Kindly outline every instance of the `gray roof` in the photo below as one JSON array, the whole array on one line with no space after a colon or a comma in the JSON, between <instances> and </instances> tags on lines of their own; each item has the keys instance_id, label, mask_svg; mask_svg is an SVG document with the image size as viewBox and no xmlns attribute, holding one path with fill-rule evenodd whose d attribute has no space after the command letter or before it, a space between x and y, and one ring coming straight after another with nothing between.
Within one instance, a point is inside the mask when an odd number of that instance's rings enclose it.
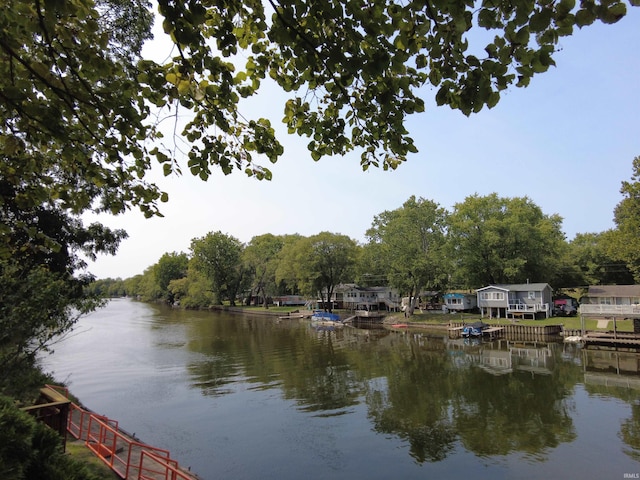
<instances>
[{"instance_id":1,"label":"gray roof","mask_svg":"<svg viewBox=\"0 0 640 480\"><path fill-rule=\"evenodd\" d=\"M526 283L524 284L501 284L491 285L478 289L478 291L484 290L492 288L497 288L502 290L511 291L541 291L550 286L546 283Z\"/></svg>"},{"instance_id":2,"label":"gray roof","mask_svg":"<svg viewBox=\"0 0 640 480\"><path fill-rule=\"evenodd\" d=\"M600 285L596 286L590 286L588 292L588 297L640 297L640 285Z\"/></svg>"}]
</instances>

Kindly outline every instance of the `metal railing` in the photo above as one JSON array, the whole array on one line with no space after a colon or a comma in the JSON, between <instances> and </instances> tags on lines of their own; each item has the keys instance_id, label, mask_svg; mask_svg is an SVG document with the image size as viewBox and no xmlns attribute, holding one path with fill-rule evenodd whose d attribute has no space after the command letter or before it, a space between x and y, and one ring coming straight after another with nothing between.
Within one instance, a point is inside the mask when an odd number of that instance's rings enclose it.
<instances>
[{"instance_id":1,"label":"metal railing","mask_svg":"<svg viewBox=\"0 0 640 480\"><path fill-rule=\"evenodd\" d=\"M140 480L193 480L198 477L180 469L177 461L171 459L169 451L161 449L139 442L131 435L119 429L118 422L86 410L71 401L67 425L67 431L76 439L84 440L87 447L99 458L123 479ZM62 393L69 399L68 390L63 387L49 386Z\"/></svg>"},{"instance_id":2,"label":"metal railing","mask_svg":"<svg viewBox=\"0 0 640 480\"><path fill-rule=\"evenodd\" d=\"M136 441L126 434L106 423L96 416L90 415L88 434L86 441L88 448L114 471L124 478L140 479L140 474L138 467L142 455L145 451L151 452L158 457L170 460L170 455L167 450L159 449ZM153 477L157 480L160 477ZM164 478L171 478L166 476Z\"/></svg>"},{"instance_id":3,"label":"metal railing","mask_svg":"<svg viewBox=\"0 0 640 480\"><path fill-rule=\"evenodd\" d=\"M619 315L640 316L640 305L636 304L632 305L618 305L596 304L581 304L579 308L580 315L603 315L612 316Z\"/></svg>"},{"instance_id":4,"label":"metal railing","mask_svg":"<svg viewBox=\"0 0 640 480\"><path fill-rule=\"evenodd\" d=\"M157 456L148 451L142 451L138 468L138 480L156 480L159 478L164 478L168 480L191 480L191 477L187 475L184 471L180 470L176 461L170 459Z\"/></svg>"}]
</instances>

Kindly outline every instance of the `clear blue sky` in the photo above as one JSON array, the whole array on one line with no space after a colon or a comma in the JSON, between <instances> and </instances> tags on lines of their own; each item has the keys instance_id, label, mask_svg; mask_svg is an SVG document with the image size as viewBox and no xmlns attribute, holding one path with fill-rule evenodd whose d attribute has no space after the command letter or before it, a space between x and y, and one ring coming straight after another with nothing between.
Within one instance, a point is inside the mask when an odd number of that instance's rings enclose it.
<instances>
[{"instance_id":1,"label":"clear blue sky","mask_svg":"<svg viewBox=\"0 0 640 480\"><path fill-rule=\"evenodd\" d=\"M217 173L206 183L191 176L185 166L183 176L164 178L157 171L151 175L170 196L170 203L162 205L163 218L146 219L136 211L117 217L99 217L102 222L114 228L124 228L130 234L115 257L102 256L88 268L98 277L127 278L142 272L167 252L188 252L191 240L219 230L248 243L253 236L267 233L312 235L322 231L341 233L361 242L375 215L401 206L412 195L433 200L449 210L470 195L495 193L505 197L528 196L547 214L559 214L563 219L563 230L570 241L577 233L600 232L613 227L613 210L622 197L619 192L622 181L631 179L633 157L640 155L640 8L629 8L628 16L615 25L595 25L575 32L572 37L563 39L551 70L534 78L527 89L509 89L495 108L467 117L446 107L436 107L433 98L435 90L425 89L426 112L410 117L407 125L420 151L395 171L372 170L361 172L358 151L341 158L326 158L314 163L306 149L307 140L287 135L280 124L285 95L269 89L247 105L246 116L268 116L279 131L286 153L276 165L270 165L274 178L270 182L251 180L239 172L227 176ZM159 34L146 53L158 60L169 53Z\"/></svg>"}]
</instances>

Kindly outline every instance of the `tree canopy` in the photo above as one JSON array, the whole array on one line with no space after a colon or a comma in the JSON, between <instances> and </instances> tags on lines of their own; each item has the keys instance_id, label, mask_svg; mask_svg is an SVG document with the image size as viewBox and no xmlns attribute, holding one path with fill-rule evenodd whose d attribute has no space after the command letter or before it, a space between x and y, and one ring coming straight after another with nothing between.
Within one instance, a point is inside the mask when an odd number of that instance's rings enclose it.
<instances>
[{"instance_id":1,"label":"tree canopy","mask_svg":"<svg viewBox=\"0 0 640 480\"><path fill-rule=\"evenodd\" d=\"M467 287L500 283L523 283L528 280L533 281L548 281L554 269L554 263L559 256L564 239L564 235L561 230L562 219L557 215L547 215L527 197L515 198L501 198L496 193L486 196L473 195L466 198L464 202L455 205L450 217L449 232L449 246L453 260L456 264L457 280Z\"/></svg>"},{"instance_id":2,"label":"tree canopy","mask_svg":"<svg viewBox=\"0 0 640 480\"><path fill-rule=\"evenodd\" d=\"M45 209L76 217L87 210L117 214L136 206L148 216L159 214L158 203L168 197L145 177L155 159L162 164L166 175L185 167L205 180L216 167L228 174L237 168L259 178L271 178L267 168L255 163L252 154L276 161L284 151L269 118L246 118L241 111L243 100L258 94L267 80L290 94L281 111L289 132L310 138L308 148L313 159L359 149L363 168L373 165L394 168L416 149L404 124L407 116L424 110L428 87L434 90L436 102L469 114L497 104L501 92L510 86L526 86L532 77L554 64L553 56L560 38L594 22L615 23L625 15L628 4L621 0L575 1L520 0L513 2L391 2L387 0L306 2L301 0L284 3L256 0L220 4L158 0L158 10L164 30L175 44L175 56L162 63L146 60L137 62L142 44L150 38L151 15L147 1L75 0L66 2L9 0L0 15L0 182L3 213L0 253L7 257L24 248L58 249L61 241L42 229L34 209ZM111 232L96 224L81 247L90 253L114 251L124 232ZM187 118L183 130L174 132L186 140L186 152L161 142L157 122L165 116ZM20 246L12 244L20 234L25 237Z\"/></svg>"},{"instance_id":3,"label":"tree canopy","mask_svg":"<svg viewBox=\"0 0 640 480\"><path fill-rule=\"evenodd\" d=\"M636 281L640 283L640 155L632 161L632 174L631 181L623 181L620 192L624 197L616 207L614 213L614 220L617 227L608 237L609 242L609 250L613 256L622 259L633 274Z\"/></svg>"},{"instance_id":4,"label":"tree canopy","mask_svg":"<svg viewBox=\"0 0 640 480\"><path fill-rule=\"evenodd\" d=\"M283 248L284 242L283 238L270 234L261 235L253 237L242 253L243 261L248 269L252 279L252 288L256 293L258 298L261 298L264 305L267 306L267 297L275 294L277 289L276 276L276 271L279 260L279 254Z\"/></svg>"},{"instance_id":5,"label":"tree canopy","mask_svg":"<svg viewBox=\"0 0 640 480\"><path fill-rule=\"evenodd\" d=\"M449 271L446 267L447 259L444 251L447 214L445 210L433 201L411 196L399 209L384 212L376 216L371 227L367 232L367 236L374 249L378 261L386 272L389 284L411 297L417 296L424 289L440 291L448 284L447 275Z\"/></svg>"},{"instance_id":6,"label":"tree canopy","mask_svg":"<svg viewBox=\"0 0 640 480\"><path fill-rule=\"evenodd\" d=\"M142 179L149 165L143 140L154 132L144 124L148 109L139 93L131 62L139 55L139 47L131 43L134 36L124 36L117 40L101 22L92 2L28 2L9 0L0 12L0 180L0 282L3 286L0 298L0 327L4 333L0 342L0 361L4 377L19 374L52 339L69 329L79 315L95 308L101 302L83 289L92 277L78 274L86 265L80 254L91 259L100 253L113 254L126 233L97 224L85 225L79 215L88 210L115 213L137 206L150 215L158 212L155 204L162 196L158 189ZM145 6L128 25L140 25L140 32L148 32L151 19ZM111 0L102 0L97 4L108 10Z\"/></svg>"},{"instance_id":7,"label":"tree canopy","mask_svg":"<svg viewBox=\"0 0 640 480\"><path fill-rule=\"evenodd\" d=\"M282 107L288 131L309 138L308 148L315 161L326 155L341 155L355 148L361 151L361 163L365 170L371 165L393 168L417 150L404 124L408 115L425 110L426 86L435 91L435 103L452 107L467 115L497 104L503 91L511 86L527 87L532 77L553 65L559 39L597 21L614 24L626 14L627 4L620 0L583 1L577 6L575 0L545 0L436 2L373 0L328 0L324 2L260 0L204 5L199 1L179 2L159 0L164 29L178 45L178 55L165 65L146 63L142 83L162 97L162 103L177 102L194 113L183 133L192 143L188 165L192 172L206 178L212 165L219 165L226 173L236 166L251 174L269 177L269 171L251 164L251 152L262 154L274 162L283 151L268 118L243 119L238 111L239 100L256 94L267 77L291 95Z\"/></svg>"},{"instance_id":8,"label":"tree canopy","mask_svg":"<svg viewBox=\"0 0 640 480\"><path fill-rule=\"evenodd\" d=\"M218 231L209 233L203 237L191 240L191 251L194 268L202 274L209 283L218 303L222 304L223 300L227 299L234 304L245 269L241 263L241 258L243 247L242 243L236 238Z\"/></svg>"},{"instance_id":9,"label":"tree canopy","mask_svg":"<svg viewBox=\"0 0 640 480\"><path fill-rule=\"evenodd\" d=\"M347 236L328 232L323 232L309 237L303 237L285 244L283 248L276 276L278 280L288 279L290 283L295 282L300 291L309 296L317 296L323 303L331 298L335 287L340 284L351 281L354 276L354 269L358 252L358 247L355 241Z\"/></svg>"}]
</instances>

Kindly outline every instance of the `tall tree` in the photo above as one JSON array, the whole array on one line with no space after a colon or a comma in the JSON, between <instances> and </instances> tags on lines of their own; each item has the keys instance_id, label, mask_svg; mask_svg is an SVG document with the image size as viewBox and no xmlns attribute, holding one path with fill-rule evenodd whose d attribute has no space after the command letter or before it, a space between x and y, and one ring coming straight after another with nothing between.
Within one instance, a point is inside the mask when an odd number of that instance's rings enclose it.
<instances>
[{"instance_id":1,"label":"tall tree","mask_svg":"<svg viewBox=\"0 0 640 480\"><path fill-rule=\"evenodd\" d=\"M377 252L380 256L379 260L386 268L389 283L411 299L408 313L412 315L415 304L415 299L423 288L441 290L447 283L447 271L444 252L447 211L432 201L412 196L404 203L402 207L392 211L386 211L376 216L371 227L366 234L371 244L378 245Z\"/></svg>"},{"instance_id":2,"label":"tall tree","mask_svg":"<svg viewBox=\"0 0 640 480\"><path fill-rule=\"evenodd\" d=\"M556 259L560 256L564 242L564 235L561 230L561 218L557 215L545 215L539 207L526 197L503 198L494 193L487 196L474 195L455 205L449 220L448 244L451 257L455 263L454 268L456 275L454 281L461 286L474 288L490 284L548 281L554 271Z\"/></svg>"},{"instance_id":3,"label":"tall tree","mask_svg":"<svg viewBox=\"0 0 640 480\"><path fill-rule=\"evenodd\" d=\"M359 248L356 242L347 236L328 232L322 232L310 237L302 237L295 242L287 245L283 252L283 268L279 270L279 278L293 274L302 292L309 295L317 295L325 306L331 311L331 305L326 303L331 298L337 285L353 280L354 274L354 269Z\"/></svg>"},{"instance_id":4,"label":"tall tree","mask_svg":"<svg viewBox=\"0 0 640 480\"><path fill-rule=\"evenodd\" d=\"M283 245L276 260L277 264L275 274L275 280L277 284L277 290L279 294L288 294L292 295L301 293L301 288L299 284L298 273L298 256L300 249L298 247L299 243L304 237L298 234L283 235Z\"/></svg>"},{"instance_id":5,"label":"tall tree","mask_svg":"<svg viewBox=\"0 0 640 480\"><path fill-rule=\"evenodd\" d=\"M252 288L262 300L265 308L269 307L267 297L276 293L276 271L279 254L284 244L283 238L275 236L271 234L266 234L253 237L243 252L243 263L250 272L252 279Z\"/></svg>"},{"instance_id":6,"label":"tall tree","mask_svg":"<svg viewBox=\"0 0 640 480\"><path fill-rule=\"evenodd\" d=\"M613 231L598 233L589 233L577 234L573 240L568 244L567 258L569 271L575 279L573 285L566 282L560 286L576 286L622 284L630 284L634 282L633 276L624 261L611 256L611 243L615 235Z\"/></svg>"},{"instance_id":7,"label":"tall tree","mask_svg":"<svg viewBox=\"0 0 640 480\"><path fill-rule=\"evenodd\" d=\"M244 271L240 257L245 246L236 238L218 231L209 233L203 237L191 240L191 255L194 268L205 276L210 283L218 304L222 304L225 299L230 301L231 305L235 305L235 301L243 279Z\"/></svg>"},{"instance_id":8,"label":"tall tree","mask_svg":"<svg viewBox=\"0 0 640 480\"><path fill-rule=\"evenodd\" d=\"M142 138L153 138L154 133L145 123L148 109L131 74L139 50L124 41L118 43L121 51L128 51L129 62L114 54L115 38L108 29L101 28L100 16L90 1L50 2L7 0L0 12L0 180L0 280L3 286L0 298L0 353L2 374L18 372L59 334L67 330L79 316L101 304L96 295L83 289L92 277L80 273L86 265L80 254L91 259L100 253L113 254L127 233L98 224L84 225L80 215L87 211L121 213L135 204L151 216L162 193L142 179L150 163ZM11 370L6 362L21 366Z\"/></svg>"},{"instance_id":9,"label":"tall tree","mask_svg":"<svg viewBox=\"0 0 640 480\"><path fill-rule=\"evenodd\" d=\"M624 261L633 274L636 282L640 282L640 156L633 159L633 170L631 181L623 181L620 192L624 197L616 207L614 213L614 220L616 228L609 237L611 255Z\"/></svg>"},{"instance_id":10,"label":"tall tree","mask_svg":"<svg viewBox=\"0 0 640 480\"><path fill-rule=\"evenodd\" d=\"M165 301L170 304L174 303L175 296L169 287L170 283L174 280L178 280L187 276L187 272L189 259L185 253L172 252L163 254L159 261L154 265L153 272L156 282Z\"/></svg>"}]
</instances>

